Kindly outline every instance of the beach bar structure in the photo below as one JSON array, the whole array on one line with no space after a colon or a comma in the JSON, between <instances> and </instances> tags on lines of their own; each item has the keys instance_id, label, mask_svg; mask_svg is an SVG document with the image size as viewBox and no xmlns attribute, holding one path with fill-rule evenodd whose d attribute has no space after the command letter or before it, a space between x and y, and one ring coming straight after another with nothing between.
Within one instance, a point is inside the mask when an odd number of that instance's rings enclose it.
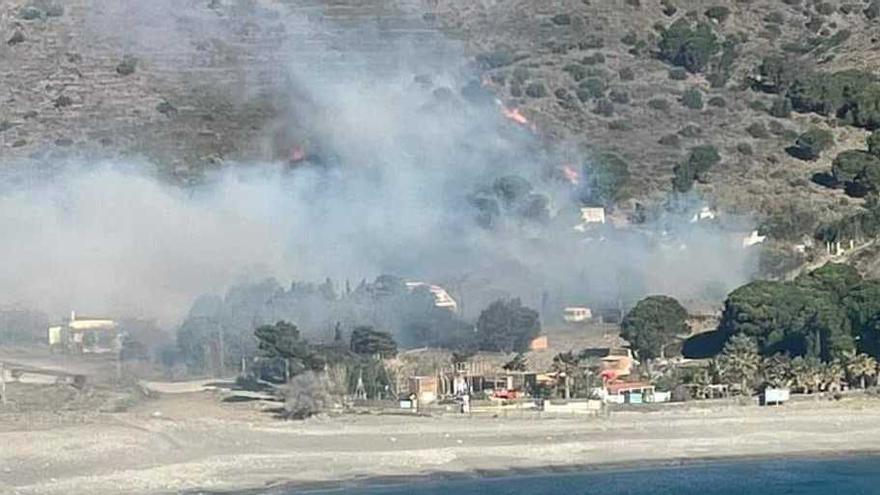
<instances>
[{"instance_id":1,"label":"beach bar structure","mask_svg":"<svg viewBox=\"0 0 880 495\"><path fill-rule=\"evenodd\" d=\"M646 382L610 382L605 385L605 402L623 404L639 404L653 401L654 386Z\"/></svg>"}]
</instances>

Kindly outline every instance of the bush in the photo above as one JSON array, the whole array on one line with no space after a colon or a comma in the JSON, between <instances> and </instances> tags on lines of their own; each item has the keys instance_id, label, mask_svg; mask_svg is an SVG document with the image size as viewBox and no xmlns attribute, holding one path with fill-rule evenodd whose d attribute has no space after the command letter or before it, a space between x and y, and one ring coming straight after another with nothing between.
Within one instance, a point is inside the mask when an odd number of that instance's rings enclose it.
<instances>
[{"instance_id":1,"label":"bush","mask_svg":"<svg viewBox=\"0 0 880 495\"><path fill-rule=\"evenodd\" d=\"M736 147L737 152L745 156L749 156L753 155L753 150L750 144L746 143L739 143Z\"/></svg>"},{"instance_id":2,"label":"bush","mask_svg":"<svg viewBox=\"0 0 880 495\"><path fill-rule=\"evenodd\" d=\"M867 137L866 142L869 153L880 158L880 131L875 131Z\"/></svg>"},{"instance_id":3,"label":"bush","mask_svg":"<svg viewBox=\"0 0 880 495\"><path fill-rule=\"evenodd\" d=\"M551 23L552 21L555 25L562 26L567 26L571 24L571 18L570 14L557 14L551 18Z\"/></svg>"},{"instance_id":4,"label":"bush","mask_svg":"<svg viewBox=\"0 0 880 495\"><path fill-rule=\"evenodd\" d=\"M752 137L756 139L767 139L770 135L766 128L764 124L760 122L755 122L746 127L746 132Z\"/></svg>"},{"instance_id":5,"label":"bush","mask_svg":"<svg viewBox=\"0 0 880 495\"><path fill-rule=\"evenodd\" d=\"M604 46L604 41L600 36L592 35L578 42L578 49L583 50L603 48Z\"/></svg>"},{"instance_id":6,"label":"bush","mask_svg":"<svg viewBox=\"0 0 880 495\"><path fill-rule=\"evenodd\" d=\"M596 102L596 106L594 107L593 112L600 115L608 117L612 116L614 112L614 106L612 102L605 98L601 98Z\"/></svg>"},{"instance_id":7,"label":"bush","mask_svg":"<svg viewBox=\"0 0 880 495\"><path fill-rule=\"evenodd\" d=\"M579 89L585 90L590 98L598 98L603 97L607 89L607 86L604 80L600 78L589 78L582 81L579 86Z\"/></svg>"},{"instance_id":8,"label":"bush","mask_svg":"<svg viewBox=\"0 0 880 495\"><path fill-rule=\"evenodd\" d=\"M779 25L783 24L785 20L785 17L783 13L778 11L773 11L765 16L764 19L765 22L770 24Z\"/></svg>"},{"instance_id":9,"label":"bush","mask_svg":"<svg viewBox=\"0 0 880 495\"><path fill-rule=\"evenodd\" d=\"M703 108L703 104L702 93L698 89L694 88L690 88L684 92L681 98L681 103L686 107L691 109L700 110Z\"/></svg>"},{"instance_id":10,"label":"bush","mask_svg":"<svg viewBox=\"0 0 880 495\"><path fill-rule=\"evenodd\" d=\"M678 134L684 137L693 138L698 137L702 135L702 131L700 127L695 125L689 124L684 127L678 131Z\"/></svg>"},{"instance_id":11,"label":"bush","mask_svg":"<svg viewBox=\"0 0 880 495\"><path fill-rule=\"evenodd\" d=\"M533 82L526 87L525 92L526 95L533 98L540 98L545 97L549 94L545 86L542 82Z\"/></svg>"},{"instance_id":12,"label":"bush","mask_svg":"<svg viewBox=\"0 0 880 495\"><path fill-rule=\"evenodd\" d=\"M692 148L687 161L677 164L674 169L673 186L674 190L682 193L690 191L693 186L693 181L698 180L704 183L708 172L713 166L719 162L721 158L714 146L710 145L703 145Z\"/></svg>"},{"instance_id":13,"label":"bush","mask_svg":"<svg viewBox=\"0 0 880 495\"><path fill-rule=\"evenodd\" d=\"M638 41L638 37L637 36L634 32L630 32L625 35L621 38L621 42L626 45L631 46L635 45Z\"/></svg>"},{"instance_id":14,"label":"bush","mask_svg":"<svg viewBox=\"0 0 880 495\"><path fill-rule=\"evenodd\" d=\"M816 12L822 15L828 16L834 13L836 9L834 5L828 2L820 2L815 6Z\"/></svg>"},{"instance_id":15,"label":"bush","mask_svg":"<svg viewBox=\"0 0 880 495\"><path fill-rule=\"evenodd\" d=\"M870 20L874 20L875 19L880 18L880 0L872 0L868 6L863 12L866 17Z\"/></svg>"},{"instance_id":16,"label":"bush","mask_svg":"<svg viewBox=\"0 0 880 495\"><path fill-rule=\"evenodd\" d=\"M512 74L514 81L520 83L520 84L525 82L529 79L530 75L529 69L526 67L521 66L514 68Z\"/></svg>"},{"instance_id":17,"label":"bush","mask_svg":"<svg viewBox=\"0 0 880 495\"><path fill-rule=\"evenodd\" d=\"M484 69L494 69L507 66L515 62L514 54L510 50L504 49L499 49L494 51L477 55L476 58L477 63Z\"/></svg>"},{"instance_id":18,"label":"bush","mask_svg":"<svg viewBox=\"0 0 880 495\"><path fill-rule=\"evenodd\" d=\"M669 71L668 74L669 79L676 80L685 80L687 77L687 71L681 68L674 68Z\"/></svg>"},{"instance_id":19,"label":"bush","mask_svg":"<svg viewBox=\"0 0 880 495\"><path fill-rule=\"evenodd\" d=\"M685 19L680 19L675 22L662 34L658 46L660 58L694 73L702 71L706 66L711 58L719 51L720 47L718 40L710 25L705 23L699 23L695 26L691 26L690 22Z\"/></svg>"},{"instance_id":20,"label":"bush","mask_svg":"<svg viewBox=\"0 0 880 495\"><path fill-rule=\"evenodd\" d=\"M126 56L116 67L116 73L122 76L127 76L133 74L136 70L137 61L134 57Z\"/></svg>"},{"instance_id":21,"label":"bush","mask_svg":"<svg viewBox=\"0 0 880 495\"><path fill-rule=\"evenodd\" d=\"M655 98L647 101L647 106L652 109L661 111L665 112L670 109L670 105L668 101L664 99L660 98Z\"/></svg>"},{"instance_id":22,"label":"bush","mask_svg":"<svg viewBox=\"0 0 880 495\"><path fill-rule=\"evenodd\" d=\"M861 197L870 192L876 192L880 183L880 158L863 151L850 150L840 153L832 163L832 175L835 181L845 185L848 195Z\"/></svg>"},{"instance_id":23,"label":"bush","mask_svg":"<svg viewBox=\"0 0 880 495\"><path fill-rule=\"evenodd\" d=\"M570 75L576 82L584 79L587 75L587 69L583 66L579 64L569 64L564 66L562 70Z\"/></svg>"},{"instance_id":24,"label":"bush","mask_svg":"<svg viewBox=\"0 0 880 495\"><path fill-rule=\"evenodd\" d=\"M596 53L591 55L586 56L582 59L582 63L588 66L600 64L604 63L606 59L603 53Z\"/></svg>"},{"instance_id":25,"label":"bush","mask_svg":"<svg viewBox=\"0 0 880 495\"><path fill-rule=\"evenodd\" d=\"M790 102L787 98L781 97L776 99L775 99L771 107L768 112L771 116L779 118L789 118L791 113L792 107Z\"/></svg>"},{"instance_id":26,"label":"bush","mask_svg":"<svg viewBox=\"0 0 880 495\"><path fill-rule=\"evenodd\" d=\"M281 393L284 400L284 416L289 419L305 419L321 412L331 405L331 397L328 391L329 387L327 380L323 375L316 372L304 372L292 378L288 384L281 388Z\"/></svg>"},{"instance_id":27,"label":"bush","mask_svg":"<svg viewBox=\"0 0 880 495\"><path fill-rule=\"evenodd\" d=\"M726 101L723 97L717 96L713 97L708 100L708 105L713 107L722 108L726 107Z\"/></svg>"},{"instance_id":28,"label":"bush","mask_svg":"<svg viewBox=\"0 0 880 495\"><path fill-rule=\"evenodd\" d=\"M631 81L635 80L635 74L634 70L630 67L625 67L619 70L619 76L621 81Z\"/></svg>"},{"instance_id":29,"label":"bush","mask_svg":"<svg viewBox=\"0 0 880 495\"><path fill-rule=\"evenodd\" d=\"M672 2L672 0L661 0L661 4L663 8L663 14L669 17L673 16L677 13L678 9Z\"/></svg>"},{"instance_id":30,"label":"bush","mask_svg":"<svg viewBox=\"0 0 880 495\"><path fill-rule=\"evenodd\" d=\"M706 17L716 21L719 23L723 23L729 16L731 12L729 8L722 6L717 6L707 9L705 12Z\"/></svg>"},{"instance_id":31,"label":"bush","mask_svg":"<svg viewBox=\"0 0 880 495\"><path fill-rule=\"evenodd\" d=\"M680 147L680 137L676 134L669 134L662 137L658 140L658 143L665 146L676 147Z\"/></svg>"},{"instance_id":32,"label":"bush","mask_svg":"<svg viewBox=\"0 0 880 495\"><path fill-rule=\"evenodd\" d=\"M833 134L829 131L817 128L813 128L798 136L794 146L785 149L790 155L800 159L810 161L818 159L824 150L833 145L834 141Z\"/></svg>"},{"instance_id":33,"label":"bush","mask_svg":"<svg viewBox=\"0 0 880 495\"><path fill-rule=\"evenodd\" d=\"M610 91L609 95L609 99L613 102L619 104L627 104L631 101L629 95L625 90L615 88Z\"/></svg>"}]
</instances>

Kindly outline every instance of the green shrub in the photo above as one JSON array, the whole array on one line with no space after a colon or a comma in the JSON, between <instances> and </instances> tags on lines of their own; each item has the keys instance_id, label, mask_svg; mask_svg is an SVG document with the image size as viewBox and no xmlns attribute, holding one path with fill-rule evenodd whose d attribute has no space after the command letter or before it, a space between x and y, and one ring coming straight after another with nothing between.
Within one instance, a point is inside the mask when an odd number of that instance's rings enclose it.
<instances>
[{"instance_id":1,"label":"green shrub","mask_svg":"<svg viewBox=\"0 0 880 495\"><path fill-rule=\"evenodd\" d=\"M794 146L790 147L786 150L790 154L795 157L804 160L814 160L818 159L823 151L833 145L834 142L833 135L830 131L817 128L813 128L798 136Z\"/></svg>"},{"instance_id":2,"label":"green shrub","mask_svg":"<svg viewBox=\"0 0 880 495\"><path fill-rule=\"evenodd\" d=\"M579 50L598 49L604 47L604 39L596 35L592 35L578 42L577 46Z\"/></svg>"},{"instance_id":3,"label":"green shrub","mask_svg":"<svg viewBox=\"0 0 880 495\"><path fill-rule=\"evenodd\" d=\"M703 108L703 104L702 93L698 89L694 88L690 88L683 93L681 98L681 102L685 107L696 110L700 110Z\"/></svg>"},{"instance_id":4,"label":"green shrub","mask_svg":"<svg viewBox=\"0 0 880 495\"><path fill-rule=\"evenodd\" d=\"M719 51L720 47L718 40L710 25L705 23L699 23L695 26L685 19L680 19L675 22L662 34L658 46L660 58L694 73L702 71L706 66L711 58Z\"/></svg>"},{"instance_id":5,"label":"green shrub","mask_svg":"<svg viewBox=\"0 0 880 495\"><path fill-rule=\"evenodd\" d=\"M665 112L669 110L670 106L669 102L667 100L659 98L655 98L648 101L647 104L648 107L653 109Z\"/></svg>"},{"instance_id":6,"label":"green shrub","mask_svg":"<svg viewBox=\"0 0 880 495\"><path fill-rule=\"evenodd\" d=\"M525 92L526 95L533 98L542 98L547 96L548 92L545 85L541 82L533 82L526 87Z\"/></svg>"},{"instance_id":7,"label":"green shrub","mask_svg":"<svg viewBox=\"0 0 880 495\"><path fill-rule=\"evenodd\" d=\"M745 156L749 156L753 155L753 150L751 145L747 143L738 143L736 147L737 152Z\"/></svg>"},{"instance_id":8,"label":"green shrub","mask_svg":"<svg viewBox=\"0 0 880 495\"><path fill-rule=\"evenodd\" d=\"M763 123L759 122L755 122L746 127L746 132L752 137L756 139L767 139L770 135L767 129Z\"/></svg>"},{"instance_id":9,"label":"green shrub","mask_svg":"<svg viewBox=\"0 0 880 495\"><path fill-rule=\"evenodd\" d=\"M629 94L624 90L616 88L610 91L609 95L609 99L613 102L619 104L629 104L630 100Z\"/></svg>"},{"instance_id":10,"label":"green shrub","mask_svg":"<svg viewBox=\"0 0 880 495\"><path fill-rule=\"evenodd\" d=\"M828 16L834 13L836 9L834 5L829 2L821 2L817 4L816 3L815 8L816 12L822 15Z\"/></svg>"},{"instance_id":11,"label":"green shrub","mask_svg":"<svg viewBox=\"0 0 880 495\"><path fill-rule=\"evenodd\" d=\"M779 25L783 24L785 20L785 17L783 13L778 11L773 11L765 16L764 19L765 22L770 24Z\"/></svg>"},{"instance_id":12,"label":"green shrub","mask_svg":"<svg viewBox=\"0 0 880 495\"><path fill-rule=\"evenodd\" d=\"M635 32L629 32L621 38L621 42L626 45L630 46L634 46L638 41L638 38Z\"/></svg>"},{"instance_id":13,"label":"green shrub","mask_svg":"<svg viewBox=\"0 0 880 495\"><path fill-rule=\"evenodd\" d=\"M685 80L687 77L687 71L682 68L674 68L669 71L668 74L669 79L676 80Z\"/></svg>"},{"instance_id":14,"label":"green shrub","mask_svg":"<svg viewBox=\"0 0 880 495\"><path fill-rule=\"evenodd\" d=\"M584 66L577 64L569 64L564 66L562 70L567 73L576 81L580 81L587 76L587 70Z\"/></svg>"},{"instance_id":15,"label":"green shrub","mask_svg":"<svg viewBox=\"0 0 880 495\"><path fill-rule=\"evenodd\" d=\"M602 53L596 53L591 55L585 56L582 60L582 64L587 65L595 65L600 64L605 62L606 58Z\"/></svg>"},{"instance_id":16,"label":"green shrub","mask_svg":"<svg viewBox=\"0 0 880 495\"><path fill-rule=\"evenodd\" d=\"M614 114L614 107L613 103L609 99L602 98L596 101L596 105L593 110L594 113L604 116L609 117Z\"/></svg>"},{"instance_id":17,"label":"green shrub","mask_svg":"<svg viewBox=\"0 0 880 495\"><path fill-rule=\"evenodd\" d=\"M625 67L620 69L619 76L621 81L631 81L635 80L635 74L634 70L630 67Z\"/></svg>"},{"instance_id":18,"label":"green shrub","mask_svg":"<svg viewBox=\"0 0 880 495\"><path fill-rule=\"evenodd\" d=\"M674 169L673 186L674 190L678 192L687 192L692 189L694 180L705 181L708 171L722 159L713 145L703 145L692 148L688 158L685 162L677 164Z\"/></svg>"},{"instance_id":19,"label":"green shrub","mask_svg":"<svg viewBox=\"0 0 880 495\"><path fill-rule=\"evenodd\" d=\"M875 19L880 18L880 0L872 0L871 2L863 12L866 17L870 20L874 20Z\"/></svg>"},{"instance_id":20,"label":"green shrub","mask_svg":"<svg viewBox=\"0 0 880 495\"><path fill-rule=\"evenodd\" d=\"M530 75L530 70L526 67L521 66L514 68L512 74L514 81L515 81L521 84L525 82L529 79Z\"/></svg>"},{"instance_id":21,"label":"green shrub","mask_svg":"<svg viewBox=\"0 0 880 495\"><path fill-rule=\"evenodd\" d=\"M658 143L665 146L676 147L680 147L680 137L676 134L668 134L661 137L658 141Z\"/></svg>"},{"instance_id":22,"label":"green shrub","mask_svg":"<svg viewBox=\"0 0 880 495\"><path fill-rule=\"evenodd\" d=\"M137 61L134 57L126 56L116 67L116 73L122 76L127 76L133 74L136 70Z\"/></svg>"},{"instance_id":23,"label":"green shrub","mask_svg":"<svg viewBox=\"0 0 880 495\"><path fill-rule=\"evenodd\" d=\"M876 192L880 183L880 158L863 151L850 150L840 153L834 160L832 166L832 176L837 182L845 185L847 194L861 198L869 192Z\"/></svg>"},{"instance_id":24,"label":"green shrub","mask_svg":"<svg viewBox=\"0 0 880 495\"><path fill-rule=\"evenodd\" d=\"M605 81L600 78L591 77L584 80L579 84L579 90L584 90L588 96L588 98L598 98L604 96L607 86Z\"/></svg>"},{"instance_id":25,"label":"green shrub","mask_svg":"<svg viewBox=\"0 0 880 495\"><path fill-rule=\"evenodd\" d=\"M723 108L727 106L726 101L723 97L719 96L711 97L708 101L708 105L711 106L719 108Z\"/></svg>"},{"instance_id":26,"label":"green shrub","mask_svg":"<svg viewBox=\"0 0 880 495\"><path fill-rule=\"evenodd\" d=\"M693 138L701 136L703 133L701 128L697 126L692 124L688 124L678 131L678 134L684 137Z\"/></svg>"},{"instance_id":27,"label":"green shrub","mask_svg":"<svg viewBox=\"0 0 880 495\"><path fill-rule=\"evenodd\" d=\"M875 156L880 157L880 131L875 131L867 137L866 141L868 152Z\"/></svg>"},{"instance_id":28,"label":"green shrub","mask_svg":"<svg viewBox=\"0 0 880 495\"><path fill-rule=\"evenodd\" d=\"M771 116L779 118L789 118L792 110L792 106L790 101L787 98L781 97L775 99L771 107L768 112Z\"/></svg>"},{"instance_id":29,"label":"green shrub","mask_svg":"<svg viewBox=\"0 0 880 495\"><path fill-rule=\"evenodd\" d=\"M566 26L571 24L571 15L564 13L562 14L558 14L552 17L551 20L554 24L561 26Z\"/></svg>"},{"instance_id":30,"label":"green shrub","mask_svg":"<svg viewBox=\"0 0 880 495\"><path fill-rule=\"evenodd\" d=\"M729 8L722 6L717 6L707 9L705 12L706 17L716 21L719 23L723 23L729 16L731 12Z\"/></svg>"}]
</instances>

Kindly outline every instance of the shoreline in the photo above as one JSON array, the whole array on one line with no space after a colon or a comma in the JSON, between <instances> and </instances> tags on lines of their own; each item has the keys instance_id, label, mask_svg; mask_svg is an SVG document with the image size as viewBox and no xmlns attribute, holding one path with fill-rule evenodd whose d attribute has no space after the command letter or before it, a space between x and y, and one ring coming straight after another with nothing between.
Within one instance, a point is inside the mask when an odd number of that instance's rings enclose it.
<instances>
[{"instance_id":1,"label":"shoreline","mask_svg":"<svg viewBox=\"0 0 880 495\"><path fill-rule=\"evenodd\" d=\"M105 495L123 492L141 494L234 494L339 493L348 490L512 477L532 477L559 474L649 470L768 460L880 457L880 399L866 396L836 401L808 401L776 408L716 404L617 412L607 418L518 416L500 417L346 415L297 421L280 421L254 403L223 403L215 393L199 393L159 397L139 404L127 412L98 414L83 418L58 416L39 422L0 414L0 444L10 447L0 449L0 493L43 495L86 493Z\"/></svg>"},{"instance_id":2,"label":"shoreline","mask_svg":"<svg viewBox=\"0 0 880 495\"><path fill-rule=\"evenodd\" d=\"M845 451L836 453L824 451L809 451L778 454L752 454L706 457L685 457L666 460L636 460L628 462L591 463L488 470L483 469L471 471L440 471L415 475L381 476L346 480L284 483L272 487L213 491L209 490L187 491L181 492L186 495L284 495L291 494L316 495L340 493L350 490L361 490L375 488L401 488L412 485L436 485L448 482L513 479L522 479L580 474L598 474L625 473L671 469L719 466L730 464L745 464L766 461L784 462L791 461L811 461L844 460L852 458L880 458L880 448Z\"/></svg>"}]
</instances>

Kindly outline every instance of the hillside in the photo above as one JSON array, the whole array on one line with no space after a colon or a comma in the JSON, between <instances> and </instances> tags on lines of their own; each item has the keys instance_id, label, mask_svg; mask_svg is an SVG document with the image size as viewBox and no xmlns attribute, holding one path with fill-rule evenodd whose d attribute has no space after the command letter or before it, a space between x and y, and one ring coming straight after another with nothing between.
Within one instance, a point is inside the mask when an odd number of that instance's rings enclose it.
<instances>
[{"instance_id":1,"label":"hillside","mask_svg":"<svg viewBox=\"0 0 880 495\"><path fill-rule=\"evenodd\" d=\"M848 216L862 212L864 199L810 181L813 174L831 171L833 158L841 151L862 148L869 131L828 115L771 110L781 97L753 89L753 78L765 55L779 53L789 62L824 74L853 69L876 75L879 68L877 2L626 0L491 1L443 0L383 2L378 0L298 1L289 0L174 2L149 2L7 0L0 4L0 81L0 145L6 160L76 157L102 158L146 156L170 181L191 181L226 162L288 159L291 148L308 139L308 105L289 97L289 79L277 66L290 58L309 59L311 43L328 42L341 52L356 50L381 66L384 47L350 34L365 25L381 39L405 40L418 52L432 37L459 40L487 88L535 124L539 135L551 145L575 145L595 156L610 151L621 155L628 166L628 179L612 199L621 213L633 216L637 205L656 208L669 202L675 169L695 146L714 145L721 161L695 176L694 192L722 212L750 216L770 233L765 268L778 273L805 261L789 247ZM658 43L675 22L707 26L718 40L710 61L697 71L678 67L663 58ZM797 159L784 150L811 126L830 130L835 143L813 161ZM323 29L315 33L302 20L319 20ZM422 58L437 55L425 49Z\"/></svg>"}]
</instances>

